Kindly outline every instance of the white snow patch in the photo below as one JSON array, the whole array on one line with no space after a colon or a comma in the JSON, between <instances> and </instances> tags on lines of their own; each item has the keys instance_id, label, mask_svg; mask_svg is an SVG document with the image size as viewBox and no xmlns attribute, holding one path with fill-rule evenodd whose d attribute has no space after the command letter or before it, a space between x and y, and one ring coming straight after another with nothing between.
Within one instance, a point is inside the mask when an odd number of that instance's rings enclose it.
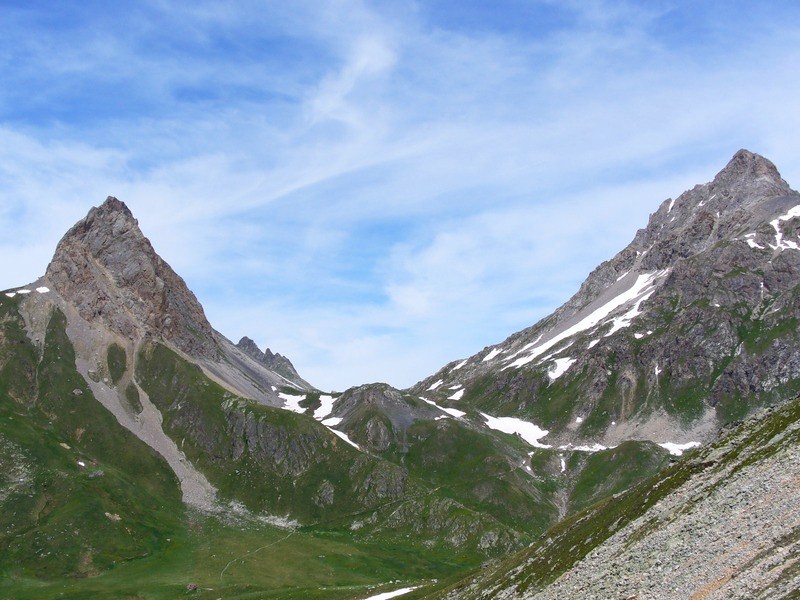
<instances>
[{"instance_id":1,"label":"white snow patch","mask_svg":"<svg viewBox=\"0 0 800 600\"><path fill-rule=\"evenodd\" d=\"M563 473L566 471L566 462L564 457L562 456L564 455L560 455L559 458L560 458L561 470L560 472Z\"/></svg>"},{"instance_id":2,"label":"white snow patch","mask_svg":"<svg viewBox=\"0 0 800 600\"><path fill-rule=\"evenodd\" d=\"M633 300L637 300L635 306L622 319L631 319L638 314L639 305L654 291L653 286L655 280L667 273L668 269L655 272L640 274L632 286L589 314L580 321L544 343L534 348L531 353L524 357L517 359L503 369L522 366L532 361L560 342L580 332L595 326L603 320L616 309L624 304ZM612 332L616 329L612 328Z\"/></svg>"},{"instance_id":3,"label":"white snow patch","mask_svg":"<svg viewBox=\"0 0 800 600\"><path fill-rule=\"evenodd\" d=\"M14 292L9 292L5 293L5 295L10 298L11 298L15 297L16 293Z\"/></svg>"},{"instance_id":4,"label":"white snow patch","mask_svg":"<svg viewBox=\"0 0 800 600\"><path fill-rule=\"evenodd\" d=\"M349 444L359 450L361 448L355 443L344 433L333 428L328 426L329 430Z\"/></svg>"},{"instance_id":5,"label":"white snow patch","mask_svg":"<svg viewBox=\"0 0 800 600\"><path fill-rule=\"evenodd\" d=\"M459 390L455 392L455 393L448 397L449 400L459 400L463 397L465 390L463 389L459 389Z\"/></svg>"},{"instance_id":6,"label":"white snow patch","mask_svg":"<svg viewBox=\"0 0 800 600\"><path fill-rule=\"evenodd\" d=\"M430 386L430 387L426 389L429 391L437 390L436 389L443 384L443 380L440 379Z\"/></svg>"},{"instance_id":7,"label":"white snow patch","mask_svg":"<svg viewBox=\"0 0 800 600\"><path fill-rule=\"evenodd\" d=\"M16 291L16 293L21 295L30 294L31 292L31 290L25 289L20 289Z\"/></svg>"},{"instance_id":8,"label":"white snow patch","mask_svg":"<svg viewBox=\"0 0 800 600\"><path fill-rule=\"evenodd\" d=\"M453 367L452 371L454 371L460 369L467 364L467 363L469 359L465 359L459 363L455 366Z\"/></svg>"},{"instance_id":9,"label":"white snow patch","mask_svg":"<svg viewBox=\"0 0 800 600\"><path fill-rule=\"evenodd\" d=\"M463 417L466 413L462 411L456 409L444 407L440 407L440 409L453 416L459 418Z\"/></svg>"},{"instance_id":10,"label":"white snow patch","mask_svg":"<svg viewBox=\"0 0 800 600\"><path fill-rule=\"evenodd\" d=\"M511 434L518 434L521 438L534 447L541 448L550 448L550 445L541 444L538 440L547 435L548 431L540 428L535 424L511 417L494 417L484 413L480 413L487 421L486 425L492 429Z\"/></svg>"},{"instance_id":11,"label":"white snow patch","mask_svg":"<svg viewBox=\"0 0 800 600\"><path fill-rule=\"evenodd\" d=\"M408 593L416 589L421 586L416 586L414 587L409 587L403 588L390 592L386 592L369 597L364 600L388 600Z\"/></svg>"},{"instance_id":12,"label":"white snow patch","mask_svg":"<svg viewBox=\"0 0 800 600\"><path fill-rule=\"evenodd\" d=\"M329 395L320 395L321 406L315 410L313 415L315 419L320 420L330 415L333 409L334 400L333 396Z\"/></svg>"},{"instance_id":13,"label":"white snow patch","mask_svg":"<svg viewBox=\"0 0 800 600\"><path fill-rule=\"evenodd\" d=\"M774 246L770 244L770 246L773 250L784 249L789 249L800 250L800 246L796 243L789 240L784 240L782 231L780 229L780 222L791 219L791 218L800 217L800 205L797 205L789 210L786 214L779 217L770 222L776 233L776 242Z\"/></svg>"},{"instance_id":14,"label":"white snow patch","mask_svg":"<svg viewBox=\"0 0 800 600\"><path fill-rule=\"evenodd\" d=\"M702 445L698 442L690 442L682 444L672 443L667 442L658 444L660 446L668 450L671 455L679 456L683 454L683 452L687 450Z\"/></svg>"},{"instance_id":15,"label":"white snow patch","mask_svg":"<svg viewBox=\"0 0 800 600\"><path fill-rule=\"evenodd\" d=\"M572 447L568 447L563 449L570 449L574 451L587 452L591 453L598 452L609 448L598 443L595 443L590 446L588 445L583 445Z\"/></svg>"},{"instance_id":16,"label":"white snow patch","mask_svg":"<svg viewBox=\"0 0 800 600\"><path fill-rule=\"evenodd\" d=\"M668 215L671 211L675 203L675 201L674 199L670 199L670 203L668 207L667 213Z\"/></svg>"},{"instance_id":17,"label":"white snow patch","mask_svg":"<svg viewBox=\"0 0 800 600\"><path fill-rule=\"evenodd\" d=\"M331 417L321 421L322 424L328 427L334 427L342 422L342 418L338 417Z\"/></svg>"},{"instance_id":18,"label":"white snow patch","mask_svg":"<svg viewBox=\"0 0 800 600\"><path fill-rule=\"evenodd\" d=\"M443 407L430 400L420 396L420 399L436 408L453 416L458 418L463 417L466 413L462 411L455 409ZM436 420L437 420L441 417L437 417Z\"/></svg>"},{"instance_id":19,"label":"white snow patch","mask_svg":"<svg viewBox=\"0 0 800 600\"><path fill-rule=\"evenodd\" d=\"M303 414L307 409L299 406L299 402L305 399L306 395L290 395L279 391L278 396L286 403L281 408L297 413Z\"/></svg>"},{"instance_id":20,"label":"white snow patch","mask_svg":"<svg viewBox=\"0 0 800 600\"><path fill-rule=\"evenodd\" d=\"M750 233L745 235L745 240L749 247L754 248L761 249L765 249L765 247L760 245L753 239L757 234L755 233Z\"/></svg>"},{"instance_id":21,"label":"white snow patch","mask_svg":"<svg viewBox=\"0 0 800 600\"><path fill-rule=\"evenodd\" d=\"M599 344L599 340L591 340L587 346L587 349L589 349L593 348L598 342Z\"/></svg>"},{"instance_id":22,"label":"white snow patch","mask_svg":"<svg viewBox=\"0 0 800 600\"><path fill-rule=\"evenodd\" d=\"M611 424L612 425L616 425L616 421L612 421Z\"/></svg>"},{"instance_id":23,"label":"white snow patch","mask_svg":"<svg viewBox=\"0 0 800 600\"><path fill-rule=\"evenodd\" d=\"M657 363L654 368L654 372L656 377L657 377L663 372L659 365Z\"/></svg>"},{"instance_id":24,"label":"white snow patch","mask_svg":"<svg viewBox=\"0 0 800 600\"><path fill-rule=\"evenodd\" d=\"M486 362L491 360L495 358L495 357L500 354L505 350L498 348L494 348L483 359L482 362Z\"/></svg>"},{"instance_id":25,"label":"white snow patch","mask_svg":"<svg viewBox=\"0 0 800 600\"><path fill-rule=\"evenodd\" d=\"M628 270L617 278L616 281L617 282L618 282L628 275L630 272L630 270Z\"/></svg>"},{"instance_id":26,"label":"white snow patch","mask_svg":"<svg viewBox=\"0 0 800 600\"><path fill-rule=\"evenodd\" d=\"M616 317L612 320L612 326L608 333L604 337L608 337L618 330L629 326L635 317L641 314L640 307L642 303L650 297L655 290L655 288L650 288L649 290L645 289L643 290L645 293L639 297L634 305L622 316Z\"/></svg>"},{"instance_id":27,"label":"white snow patch","mask_svg":"<svg viewBox=\"0 0 800 600\"><path fill-rule=\"evenodd\" d=\"M555 381L559 377L565 373L577 360L573 358L561 358L555 360L553 366L549 370L547 374L551 382Z\"/></svg>"},{"instance_id":28,"label":"white snow patch","mask_svg":"<svg viewBox=\"0 0 800 600\"><path fill-rule=\"evenodd\" d=\"M81 467L85 467L86 465L84 461L80 461L80 460L76 463Z\"/></svg>"},{"instance_id":29,"label":"white snow patch","mask_svg":"<svg viewBox=\"0 0 800 600\"><path fill-rule=\"evenodd\" d=\"M35 291L41 294L43 293L47 293L51 290L48 287L43 286L36 288L36 290Z\"/></svg>"},{"instance_id":30,"label":"white snow patch","mask_svg":"<svg viewBox=\"0 0 800 600\"><path fill-rule=\"evenodd\" d=\"M530 349L536 346L536 345L542 338L543 334L539 334L533 342L528 343L508 357L504 360L509 361Z\"/></svg>"},{"instance_id":31,"label":"white snow patch","mask_svg":"<svg viewBox=\"0 0 800 600\"><path fill-rule=\"evenodd\" d=\"M575 422L579 424L583 422L583 418L579 416L577 418L576 416Z\"/></svg>"},{"instance_id":32,"label":"white snow patch","mask_svg":"<svg viewBox=\"0 0 800 600\"><path fill-rule=\"evenodd\" d=\"M646 336L642 333L634 333L634 337L637 339L641 339Z\"/></svg>"}]
</instances>

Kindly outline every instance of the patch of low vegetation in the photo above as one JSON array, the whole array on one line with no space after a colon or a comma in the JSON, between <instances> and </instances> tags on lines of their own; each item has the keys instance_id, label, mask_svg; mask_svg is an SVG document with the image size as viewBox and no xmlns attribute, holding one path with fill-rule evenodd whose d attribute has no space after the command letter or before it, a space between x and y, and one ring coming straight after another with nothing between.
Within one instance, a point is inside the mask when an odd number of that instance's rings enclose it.
<instances>
[{"instance_id":1,"label":"patch of low vegetation","mask_svg":"<svg viewBox=\"0 0 800 600\"><path fill-rule=\"evenodd\" d=\"M137 415L141 413L143 409L138 389L135 384L131 382L126 387L124 397L129 409L135 414Z\"/></svg>"},{"instance_id":2,"label":"patch of low vegetation","mask_svg":"<svg viewBox=\"0 0 800 600\"><path fill-rule=\"evenodd\" d=\"M108 347L107 354L107 364L112 383L117 384L121 379L127 370L127 355L125 349L117 343L113 343Z\"/></svg>"},{"instance_id":3,"label":"patch of low vegetation","mask_svg":"<svg viewBox=\"0 0 800 600\"><path fill-rule=\"evenodd\" d=\"M577 453L584 458L579 474L570 494L570 507L572 511L579 511L602 499L621 492L640 482L641 480L655 475L670 463L670 459L667 451L650 442L626 441L613 448L595 453Z\"/></svg>"}]
</instances>

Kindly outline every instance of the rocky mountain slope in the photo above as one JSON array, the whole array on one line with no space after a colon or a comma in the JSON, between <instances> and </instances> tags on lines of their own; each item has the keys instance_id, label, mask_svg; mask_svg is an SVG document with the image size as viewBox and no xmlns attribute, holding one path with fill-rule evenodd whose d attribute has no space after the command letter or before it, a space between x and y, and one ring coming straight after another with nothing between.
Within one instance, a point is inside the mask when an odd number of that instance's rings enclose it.
<instances>
[{"instance_id":1,"label":"rocky mountain slope","mask_svg":"<svg viewBox=\"0 0 800 600\"><path fill-rule=\"evenodd\" d=\"M800 345L798 339L800 264L800 194L791 190L770 161L742 149L712 181L663 202L628 247L593 271L575 295L552 315L467 359L451 363L413 387L412 393L423 395L449 408L524 419L549 432L540 442L556 446L612 446L628 439L650 440L660 443L709 442L720 425L744 417L759 406L775 403L797 391L800 380Z\"/></svg>"}]
</instances>

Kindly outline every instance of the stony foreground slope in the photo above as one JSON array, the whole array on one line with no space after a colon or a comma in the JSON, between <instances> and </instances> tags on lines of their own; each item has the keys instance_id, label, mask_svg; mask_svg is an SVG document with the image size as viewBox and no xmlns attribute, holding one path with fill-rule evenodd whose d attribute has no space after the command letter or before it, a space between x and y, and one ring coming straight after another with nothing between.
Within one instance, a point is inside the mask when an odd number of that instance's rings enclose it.
<instances>
[{"instance_id":1,"label":"stony foreground slope","mask_svg":"<svg viewBox=\"0 0 800 600\"><path fill-rule=\"evenodd\" d=\"M779 409L769 409L729 431L713 444L696 451L651 480L565 520L527 550L442 593L419 597L462 599L493 598L545 599L568 598L604 599L611 598L663 599L796 598L800 588L800 504L796 498L800 483L800 400L795 400Z\"/></svg>"}]
</instances>

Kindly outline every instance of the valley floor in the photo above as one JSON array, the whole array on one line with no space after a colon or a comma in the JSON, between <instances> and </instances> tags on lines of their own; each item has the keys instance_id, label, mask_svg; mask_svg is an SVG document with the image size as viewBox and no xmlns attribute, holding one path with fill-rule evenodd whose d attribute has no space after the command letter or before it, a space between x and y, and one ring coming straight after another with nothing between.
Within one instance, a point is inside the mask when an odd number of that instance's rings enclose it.
<instances>
[{"instance_id":1,"label":"valley floor","mask_svg":"<svg viewBox=\"0 0 800 600\"><path fill-rule=\"evenodd\" d=\"M449 562L447 556L424 556L386 544L361 544L340 533L307 532L262 526L226 524L214 518L195 515L189 517L186 531L171 539L167 550L122 564L98 576L78 579L58 579L47 582L39 580L7 579L0 581L0 600L44 600L52 598L125 598L147 600L172 599L177 597L242 599L269 598L364 598L405 587L417 586L458 572L465 566Z\"/></svg>"}]
</instances>

